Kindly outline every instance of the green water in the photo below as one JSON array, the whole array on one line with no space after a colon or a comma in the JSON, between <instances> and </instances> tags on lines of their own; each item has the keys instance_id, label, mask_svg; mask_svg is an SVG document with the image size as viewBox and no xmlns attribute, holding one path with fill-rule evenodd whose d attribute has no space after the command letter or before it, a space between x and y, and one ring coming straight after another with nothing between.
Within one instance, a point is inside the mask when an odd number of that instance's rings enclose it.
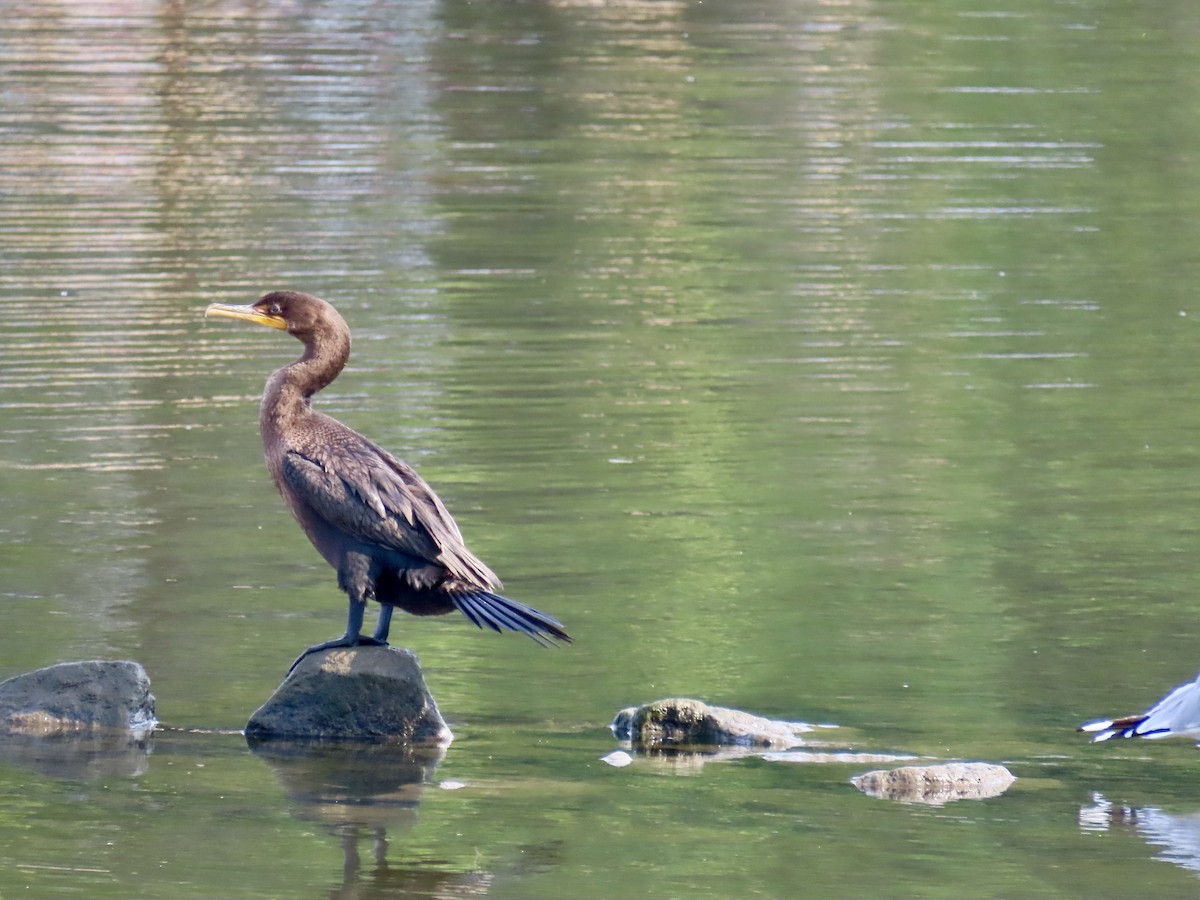
<instances>
[{"instance_id":1,"label":"green water","mask_svg":"<svg viewBox=\"0 0 1200 900\"><path fill-rule=\"evenodd\" d=\"M73 659L135 658L148 668L164 725L149 754L64 762L49 748L0 753L0 897L445 897L558 898L1195 896L1200 760L1190 742L1089 745L1072 730L1084 718L1139 710L1197 670L1200 305L1195 300L1200 192L1200 12L1184 2L1143 9L1108 3L663 3L167 4L35 5L0 22L0 675ZM414 464L442 494L475 551L504 578L509 594L561 618L577 642L554 652L450 618L395 621L392 641L415 650L456 739L440 762L336 752L284 759L252 754L237 733L304 646L339 633L345 608L332 574L288 516L263 467L255 422L262 381L299 350L285 335L201 318L208 301L245 303L272 288L304 289L336 302L356 334L351 365L318 404ZM840 725L823 736L855 751L1004 762L1019 778L1002 798L930 807L868 799L848 784L866 765L646 758L612 769L607 723L619 708L678 694L776 717Z\"/></svg>"}]
</instances>

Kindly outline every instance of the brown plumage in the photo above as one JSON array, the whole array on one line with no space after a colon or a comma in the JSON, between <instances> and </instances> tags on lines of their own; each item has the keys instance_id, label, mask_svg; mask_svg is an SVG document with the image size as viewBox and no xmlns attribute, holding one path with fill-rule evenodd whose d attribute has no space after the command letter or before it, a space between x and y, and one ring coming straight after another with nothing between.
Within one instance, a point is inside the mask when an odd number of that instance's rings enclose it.
<instances>
[{"instance_id":1,"label":"brown plumage","mask_svg":"<svg viewBox=\"0 0 1200 900\"><path fill-rule=\"evenodd\" d=\"M393 609L398 608L417 616L440 615L458 609L479 627L523 632L541 644L572 640L555 618L494 592L501 584L493 572L466 547L459 529L437 495L411 467L340 422L311 408L312 397L338 377L350 353L350 330L333 306L318 298L297 291L270 292L251 306L209 305L205 314L238 319L287 331L305 345L301 358L273 373L267 381L260 410L260 424L267 465L276 486L313 545L338 573L338 584L349 596L349 609L346 634L305 651L360 644L386 644ZM366 602L376 600L382 605L373 638L360 634Z\"/></svg>"}]
</instances>

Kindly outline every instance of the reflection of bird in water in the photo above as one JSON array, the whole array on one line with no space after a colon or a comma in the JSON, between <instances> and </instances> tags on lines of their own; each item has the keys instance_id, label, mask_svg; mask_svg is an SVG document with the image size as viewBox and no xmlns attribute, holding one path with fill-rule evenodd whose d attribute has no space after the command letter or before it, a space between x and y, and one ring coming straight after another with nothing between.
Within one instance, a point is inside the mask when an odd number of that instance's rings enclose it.
<instances>
[{"instance_id":1,"label":"reflection of bird in water","mask_svg":"<svg viewBox=\"0 0 1200 900\"><path fill-rule=\"evenodd\" d=\"M1093 792L1091 804L1081 808L1078 819L1081 831L1100 832L1118 828L1134 828L1150 845L1163 848L1158 858L1194 872L1200 872L1200 812L1167 811L1153 806L1128 806L1114 803L1098 792Z\"/></svg>"},{"instance_id":2,"label":"reflection of bird in water","mask_svg":"<svg viewBox=\"0 0 1200 900\"><path fill-rule=\"evenodd\" d=\"M572 640L555 618L493 592L501 583L488 567L467 549L456 524L436 494L413 469L340 422L311 409L311 398L334 380L346 364L350 350L350 331L341 316L327 302L301 292L271 292L250 306L209 305L205 314L234 318L286 331L305 344L300 359L274 372L267 381L261 405L260 424L268 468L279 491L314 546L338 573L338 582L349 598L347 629L342 637L309 648L305 654L321 649L369 644L386 645L393 609L398 608L417 616L445 614L457 609L479 627L523 632L541 644ZM379 601L381 608L373 638L360 634L367 600Z\"/></svg>"},{"instance_id":3,"label":"reflection of bird in water","mask_svg":"<svg viewBox=\"0 0 1200 900\"><path fill-rule=\"evenodd\" d=\"M1113 737L1141 737L1148 738L1191 737L1200 739L1200 675L1196 680L1177 687L1144 713L1111 720L1104 720L1083 724L1078 730L1082 732L1096 733L1093 742L1103 741Z\"/></svg>"}]
</instances>

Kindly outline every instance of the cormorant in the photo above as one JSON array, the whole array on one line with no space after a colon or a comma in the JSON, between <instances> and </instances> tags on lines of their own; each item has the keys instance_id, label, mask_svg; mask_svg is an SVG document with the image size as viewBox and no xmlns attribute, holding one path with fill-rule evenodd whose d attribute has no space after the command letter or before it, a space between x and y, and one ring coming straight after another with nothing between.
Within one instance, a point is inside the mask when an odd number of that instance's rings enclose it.
<instances>
[{"instance_id":1,"label":"cormorant","mask_svg":"<svg viewBox=\"0 0 1200 900\"><path fill-rule=\"evenodd\" d=\"M333 306L317 297L295 291L275 291L244 307L211 303L204 314L239 319L285 331L304 343L303 356L269 376L261 401L260 426L268 469L284 500L314 546L337 572L339 587L349 595L349 609L345 635L309 648L300 658L316 650L361 644L386 645L394 608L419 616L445 614L457 609L479 627L523 632L542 645L572 640L554 617L495 593L501 581L466 547L458 527L437 495L411 467L337 420L311 409L311 398L335 379L348 361L351 340L350 329ZM382 604L373 637L360 634L368 600Z\"/></svg>"}]
</instances>

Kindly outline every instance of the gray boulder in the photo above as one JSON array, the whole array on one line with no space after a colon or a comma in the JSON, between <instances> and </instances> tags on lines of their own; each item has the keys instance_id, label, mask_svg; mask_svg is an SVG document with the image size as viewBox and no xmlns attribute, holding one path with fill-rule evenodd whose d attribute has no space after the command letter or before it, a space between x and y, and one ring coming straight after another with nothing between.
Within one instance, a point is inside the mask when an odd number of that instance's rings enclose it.
<instances>
[{"instance_id":1,"label":"gray boulder","mask_svg":"<svg viewBox=\"0 0 1200 900\"><path fill-rule=\"evenodd\" d=\"M798 732L808 730L810 726L766 719L737 710L710 705L695 699L672 698L620 711L610 726L617 739L630 741L634 748L655 750L729 746L780 749L791 747L801 743Z\"/></svg>"},{"instance_id":2,"label":"gray boulder","mask_svg":"<svg viewBox=\"0 0 1200 900\"><path fill-rule=\"evenodd\" d=\"M280 739L328 739L379 740L440 746L448 745L453 737L426 685L416 656L409 651L390 647L364 646L317 651L304 657L268 700L251 717L244 732L249 741Z\"/></svg>"},{"instance_id":3,"label":"gray boulder","mask_svg":"<svg viewBox=\"0 0 1200 900\"><path fill-rule=\"evenodd\" d=\"M58 664L14 677L0 683L0 729L10 734L47 735L108 730L147 734L155 728L155 697L150 691L150 680L143 667L136 662L94 660Z\"/></svg>"},{"instance_id":4,"label":"gray boulder","mask_svg":"<svg viewBox=\"0 0 1200 900\"><path fill-rule=\"evenodd\" d=\"M984 799L1000 795L1017 779L1005 766L978 762L969 762L920 766L907 766L891 770L872 771L851 779L852 783L863 792L880 798L937 805L960 799Z\"/></svg>"}]
</instances>

